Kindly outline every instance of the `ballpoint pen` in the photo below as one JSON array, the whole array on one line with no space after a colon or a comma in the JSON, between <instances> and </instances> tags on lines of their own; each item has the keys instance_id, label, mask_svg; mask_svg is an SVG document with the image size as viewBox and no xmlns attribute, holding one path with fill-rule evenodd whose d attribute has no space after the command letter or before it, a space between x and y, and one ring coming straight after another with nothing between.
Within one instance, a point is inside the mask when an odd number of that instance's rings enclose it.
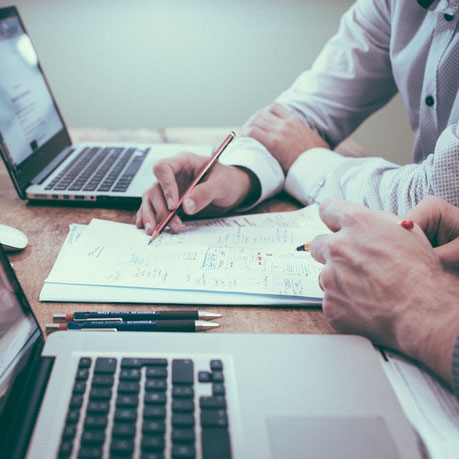
<instances>
[{"instance_id":1,"label":"ballpoint pen","mask_svg":"<svg viewBox=\"0 0 459 459\"><path fill-rule=\"evenodd\" d=\"M236 135L234 132L231 132L225 139L222 143L215 151L208 162L199 172L187 188L183 194L180 198L175 208L169 211L163 219L156 227L150 239L149 244L159 236L170 221L174 216L182 204L183 200L195 186L201 181L205 174L209 172L216 163L219 157L223 152Z\"/></svg>"},{"instance_id":2,"label":"ballpoint pen","mask_svg":"<svg viewBox=\"0 0 459 459\"><path fill-rule=\"evenodd\" d=\"M87 321L116 321L120 322L125 321L154 320L211 320L221 317L221 314L209 311L189 310L167 310L163 311L112 311L90 312L76 312L67 314L63 313L53 313L53 322Z\"/></svg>"},{"instance_id":3,"label":"ballpoint pen","mask_svg":"<svg viewBox=\"0 0 459 459\"><path fill-rule=\"evenodd\" d=\"M102 321L90 321L59 323L54 323L46 324L46 332L50 332L62 330L75 331L132 331L155 332L165 332L169 331L182 332L193 332L202 331L218 327L218 323L199 320L163 320L159 321L130 321L124 322Z\"/></svg>"}]
</instances>

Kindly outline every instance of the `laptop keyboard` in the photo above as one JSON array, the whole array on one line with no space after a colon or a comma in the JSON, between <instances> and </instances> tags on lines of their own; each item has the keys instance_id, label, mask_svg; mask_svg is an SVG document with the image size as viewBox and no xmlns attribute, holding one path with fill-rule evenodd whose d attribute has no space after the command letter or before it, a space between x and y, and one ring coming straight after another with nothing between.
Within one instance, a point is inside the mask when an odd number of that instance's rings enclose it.
<instances>
[{"instance_id":1,"label":"laptop keyboard","mask_svg":"<svg viewBox=\"0 0 459 459\"><path fill-rule=\"evenodd\" d=\"M140 358L124 358L119 361L115 358L96 358L82 357L79 362L60 445L58 457L98 458L103 457L136 457L144 459L175 458L189 458L220 459L231 458L230 440L223 369L223 362L219 359L206 360L206 368L196 374L194 361L190 359ZM209 395L196 397L195 380L208 388Z\"/></svg>"},{"instance_id":2,"label":"laptop keyboard","mask_svg":"<svg viewBox=\"0 0 459 459\"><path fill-rule=\"evenodd\" d=\"M45 190L67 191L104 191L125 192L141 165L148 153L149 149L134 155L137 150L136 148L106 147L108 148L96 147L85 147L45 188Z\"/></svg>"}]
</instances>

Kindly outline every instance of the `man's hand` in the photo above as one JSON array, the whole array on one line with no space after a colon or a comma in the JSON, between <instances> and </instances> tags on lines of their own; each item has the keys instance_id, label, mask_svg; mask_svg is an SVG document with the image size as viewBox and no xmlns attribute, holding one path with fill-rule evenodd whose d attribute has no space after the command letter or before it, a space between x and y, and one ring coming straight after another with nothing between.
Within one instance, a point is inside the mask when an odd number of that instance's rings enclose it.
<instances>
[{"instance_id":1,"label":"man's hand","mask_svg":"<svg viewBox=\"0 0 459 459\"><path fill-rule=\"evenodd\" d=\"M407 212L403 218L407 220L412 220L422 229L434 247L435 252L439 257L445 269L453 271L459 272L459 209L449 204L440 198L432 196L429 196L421 201L416 207Z\"/></svg>"},{"instance_id":2,"label":"man's hand","mask_svg":"<svg viewBox=\"0 0 459 459\"><path fill-rule=\"evenodd\" d=\"M456 304L459 293L459 280L443 270L439 257L419 227L408 230L398 225L399 217L383 212L372 212L368 209L336 198L330 198L320 206L320 217L335 234L318 236L312 243L311 255L325 266L320 276L320 283L324 290L323 311L333 327L341 332L359 334L368 337L376 344L398 350L422 362L431 368L447 381L451 381L450 366L452 349L459 330L459 309Z\"/></svg>"},{"instance_id":3,"label":"man's hand","mask_svg":"<svg viewBox=\"0 0 459 459\"><path fill-rule=\"evenodd\" d=\"M147 234L151 235L157 225L171 209L175 208L181 195L194 178L209 160L209 158L189 153L186 153L159 161L154 165L154 174L159 181L145 191L142 197L142 202L136 217L136 224L138 228L145 227ZM212 169L207 178L196 186L185 199L182 206L183 213L190 215L201 213L204 208L208 214L220 215L237 206L249 196L250 192L255 190L257 186L257 179L247 171L237 167L227 166L217 163ZM180 232L182 223L180 216L175 215L168 226L176 233Z\"/></svg>"},{"instance_id":4,"label":"man's hand","mask_svg":"<svg viewBox=\"0 0 459 459\"><path fill-rule=\"evenodd\" d=\"M299 118L282 105L275 103L256 112L241 129L240 135L251 137L257 140L266 147L269 152L276 158L285 173L287 173L293 163L302 153L311 148L318 147L330 148L329 146L315 131L310 128Z\"/></svg>"}]
</instances>

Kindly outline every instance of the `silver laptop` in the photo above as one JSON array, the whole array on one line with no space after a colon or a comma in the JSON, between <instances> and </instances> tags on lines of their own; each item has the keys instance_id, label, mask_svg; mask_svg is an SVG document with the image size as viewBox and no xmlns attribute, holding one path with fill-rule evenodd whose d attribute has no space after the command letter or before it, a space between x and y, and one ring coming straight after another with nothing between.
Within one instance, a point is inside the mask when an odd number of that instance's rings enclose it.
<instances>
[{"instance_id":1,"label":"silver laptop","mask_svg":"<svg viewBox=\"0 0 459 459\"><path fill-rule=\"evenodd\" d=\"M155 161L184 150L191 150L197 154L210 155L212 147L205 145L159 144L99 144L85 143L73 144L41 68L34 48L15 7L0 7L0 151L19 196L23 199L65 201L92 201L102 204L138 205L142 194L154 181L152 168Z\"/></svg>"},{"instance_id":2,"label":"silver laptop","mask_svg":"<svg viewBox=\"0 0 459 459\"><path fill-rule=\"evenodd\" d=\"M36 458L66 457L203 458L211 459L240 458L421 458L421 445L405 417L381 366L381 356L366 339L354 336L241 334L207 333L95 332L71 331L54 333L45 341L25 296L1 246L0 248L0 457L9 458L23 457Z\"/></svg>"}]
</instances>

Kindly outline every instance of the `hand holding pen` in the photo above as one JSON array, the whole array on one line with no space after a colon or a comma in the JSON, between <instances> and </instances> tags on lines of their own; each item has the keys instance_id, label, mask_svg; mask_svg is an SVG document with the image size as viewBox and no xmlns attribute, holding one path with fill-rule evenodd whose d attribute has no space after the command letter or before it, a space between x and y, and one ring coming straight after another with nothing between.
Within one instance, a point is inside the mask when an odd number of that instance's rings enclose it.
<instances>
[{"instance_id":1,"label":"hand holding pen","mask_svg":"<svg viewBox=\"0 0 459 459\"><path fill-rule=\"evenodd\" d=\"M137 213L136 224L138 228L145 227L147 234L151 235L159 223L173 210L177 207L180 198L191 182L209 162L209 157L188 153L158 161L153 169L158 182L145 192L142 198L142 203ZM219 215L232 209L240 204L248 197L251 192L256 192L258 181L250 172L238 167L222 165L218 160L210 172L184 197L181 208L186 215L194 215L204 209L209 210L209 214ZM182 223L180 218L176 213L168 223L171 230L176 233L180 232Z\"/></svg>"}]
</instances>

